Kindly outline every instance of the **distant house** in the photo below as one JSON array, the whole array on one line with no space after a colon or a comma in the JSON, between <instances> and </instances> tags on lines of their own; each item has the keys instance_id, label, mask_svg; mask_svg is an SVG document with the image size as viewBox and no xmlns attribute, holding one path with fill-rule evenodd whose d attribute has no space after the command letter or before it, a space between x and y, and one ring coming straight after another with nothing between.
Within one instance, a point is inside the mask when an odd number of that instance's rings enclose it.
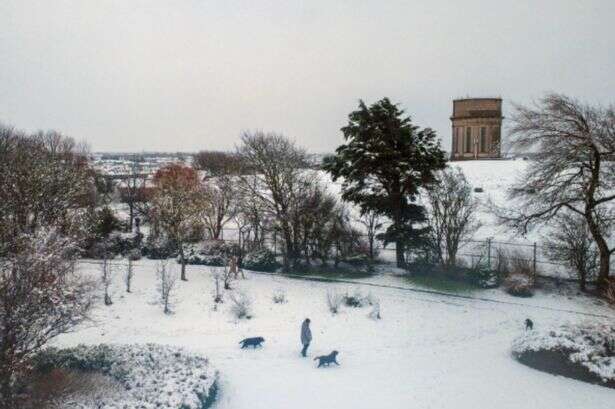
<instances>
[{"instance_id":1,"label":"distant house","mask_svg":"<svg viewBox=\"0 0 615 409\"><path fill-rule=\"evenodd\" d=\"M452 122L452 139L451 160L468 160L501 158L501 130L503 117L502 112L502 98L468 98L466 99L458 99L453 101L453 114L450 118Z\"/></svg>"}]
</instances>

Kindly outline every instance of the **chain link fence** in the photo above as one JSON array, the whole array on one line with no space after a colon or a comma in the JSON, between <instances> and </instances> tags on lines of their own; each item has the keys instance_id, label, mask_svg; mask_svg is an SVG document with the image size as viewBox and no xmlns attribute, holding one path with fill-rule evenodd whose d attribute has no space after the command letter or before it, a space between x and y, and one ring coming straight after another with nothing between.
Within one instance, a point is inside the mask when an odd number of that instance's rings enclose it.
<instances>
[{"instance_id":1,"label":"chain link fence","mask_svg":"<svg viewBox=\"0 0 615 409\"><path fill-rule=\"evenodd\" d=\"M482 240L467 240L462 242L457 257L457 261L469 266L475 265L479 262L484 263L492 269L497 268L500 257L505 257L509 260L514 259L526 262L530 265L533 273L538 276L572 280L578 280L570 265L549 259L549 247L541 243L535 242L527 242L501 241L490 238ZM376 240L374 244L374 249L380 261L394 263L396 250L394 244L384 246L382 241ZM278 256L283 252L283 244L279 235L274 232L268 232L264 237L264 244ZM225 228L222 235L222 240L239 242L238 228ZM615 269L615 258L611 262L611 269ZM367 241L367 235L360 235L361 238Z\"/></svg>"}]
</instances>

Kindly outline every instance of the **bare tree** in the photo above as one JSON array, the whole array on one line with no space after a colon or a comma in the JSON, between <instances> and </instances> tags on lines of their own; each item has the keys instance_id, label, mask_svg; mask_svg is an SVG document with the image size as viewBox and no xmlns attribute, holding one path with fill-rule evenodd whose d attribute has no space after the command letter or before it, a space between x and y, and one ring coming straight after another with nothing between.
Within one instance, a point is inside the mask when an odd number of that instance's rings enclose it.
<instances>
[{"instance_id":1,"label":"bare tree","mask_svg":"<svg viewBox=\"0 0 615 409\"><path fill-rule=\"evenodd\" d=\"M139 163L138 158L133 158L125 169L119 183L119 188L120 200L128 206L129 210L129 216L128 231L133 231L133 223L140 206L148 200L147 196L148 192L146 184L147 182L147 173L143 172Z\"/></svg>"},{"instance_id":2,"label":"bare tree","mask_svg":"<svg viewBox=\"0 0 615 409\"><path fill-rule=\"evenodd\" d=\"M240 156L234 152L210 151L201 151L194 155L193 166L197 169L206 172L208 176L213 177L223 175L234 174L238 173L241 169L245 168L246 164L242 162Z\"/></svg>"},{"instance_id":3,"label":"bare tree","mask_svg":"<svg viewBox=\"0 0 615 409\"><path fill-rule=\"evenodd\" d=\"M264 210L274 218L282 234L285 246L284 257L284 267L287 271L292 264L296 263L300 255L299 242L299 235L293 229L292 216L299 203L299 192L314 182L315 174L306 170L309 164L306 152L287 138L278 134L258 132L254 133L244 133L241 138L242 144L238 151L242 160L252 172L241 176L240 187L252 197L260 202Z\"/></svg>"},{"instance_id":4,"label":"bare tree","mask_svg":"<svg viewBox=\"0 0 615 409\"><path fill-rule=\"evenodd\" d=\"M456 256L464 241L472 237L480 225L476 218L478 204L472 196L472 190L462 171L458 168L448 168L439 173L439 183L433 185L427 193L429 203L428 222L430 227L429 234L431 244L441 264L447 267L456 266Z\"/></svg>"},{"instance_id":5,"label":"bare tree","mask_svg":"<svg viewBox=\"0 0 615 409\"><path fill-rule=\"evenodd\" d=\"M31 235L20 235L15 241L14 252L0 259L0 408L7 409L21 407L17 400L17 391L22 385L23 376L29 367L29 360L51 340L60 335L71 331L79 324L87 319L94 300L94 284L75 272L75 262L77 254L76 240L62 236L55 230L43 230Z\"/></svg>"},{"instance_id":6,"label":"bare tree","mask_svg":"<svg viewBox=\"0 0 615 409\"><path fill-rule=\"evenodd\" d=\"M31 233L42 227L61 227L65 233L82 227L80 223L76 223L75 213L90 204L95 193L93 178L94 172L88 167L86 148L77 144L70 138L65 137L54 131L29 135L15 129L0 125L0 248L14 241L11 239L23 233Z\"/></svg>"},{"instance_id":7,"label":"bare tree","mask_svg":"<svg viewBox=\"0 0 615 409\"><path fill-rule=\"evenodd\" d=\"M108 253L105 247L101 264L101 281L104 292L104 303L107 307L113 304L110 293L110 288L112 284L112 267L109 261L108 257Z\"/></svg>"},{"instance_id":8,"label":"bare tree","mask_svg":"<svg viewBox=\"0 0 615 409\"><path fill-rule=\"evenodd\" d=\"M594 277L598 267L598 253L595 242L592 237L585 219L574 213L569 213L560 215L555 220L556 224L547 241L547 256L553 261L565 263L573 269L577 275L581 291L586 291L587 280Z\"/></svg>"},{"instance_id":9,"label":"bare tree","mask_svg":"<svg viewBox=\"0 0 615 409\"><path fill-rule=\"evenodd\" d=\"M503 221L524 233L535 225L547 223L562 212L573 212L584 218L599 252L598 285L604 291L610 274L610 260L615 248L609 246L608 238L615 218L613 202L615 198L615 177L614 164L611 160L615 154L615 109L588 105L563 95L549 94L532 107L516 106L512 119L511 135L513 147L518 151L535 151L533 159L523 178L509 193L511 208L497 212Z\"/></svg>"},{"instance_id":10,"label":"bare tree","mask_svg":"<svg viewBox=\"0 0 615 409\"><path fill-rule=\"evenodd\" d=\"M181 280L187 281L185 270L186 270L185 245L192 232L192 227L198 219L205 201L197 173L191 168L176 164L172 164L158 170L154 177L156 188L152 201L151 215L160 228L176 245L179 251L181 267Z\"/></svg>"},{"instance_id":11,"label":"bare tree","mask_svg":"<svg viewBox=\"0 0 615 409\"><path fill-rule=\"evenodd\" d=\"M368 210L362 213L358 220L365 228L367 236L369 248L369 258L373 261L376 255L375 252L375 240L377 235L381 229L383 225L383 217L376 212L372 210Z\"/></svg>"},{"instance_id":12,"label":"bare tree","mask_svg":"<svg viewBox=\"0 0 615 409\"><path fill-rule=\"evenodd\" d=\"M125 275L126 292L129 293L131 292L131 288L132 282L134 275L133 259L132 257L128 257L127 262L127 267Z\"/></svg>"},{"instance_id":13,"label":"bare tree","mask_svg":"<svg viewBox=\"0 0 615 409\"><path fill-rule=\"evenodd\" d=\"M215 272L213 275L214 283L215 287L213 296L215 305L216 304L221 303L223 302L223 298L222 293L220 289L220 284L221 276L219 273Z\"/></svg>"},{"instance_id":14,"label":"bare tree","mask_svg":"<svg viewBox=\"0 0 615 409\"><path fill-rule=\"evenodd\" d=\"M172 313L173 301L173 295L176 282L176 275L172 268L169 267L166 260L159 262L157 266L158 288L160 299L160 301L164 308L164 313L168 314Z\"/></svg>"},{"instance_id":15,"label":"bare tree","mask_svg":"<svg viewBox=\"0 0 615 409\"><path fill-rule=\"evenodd\" d=\"M225 225L235 217L238 211L237 200L237 193L234 187L236 182L231 175L222 175L215 177L206 179L203 189L204 199L200 215L202 221L209 234L210 239L220 239L221 232Z\"/></svg>"}]
</instances>

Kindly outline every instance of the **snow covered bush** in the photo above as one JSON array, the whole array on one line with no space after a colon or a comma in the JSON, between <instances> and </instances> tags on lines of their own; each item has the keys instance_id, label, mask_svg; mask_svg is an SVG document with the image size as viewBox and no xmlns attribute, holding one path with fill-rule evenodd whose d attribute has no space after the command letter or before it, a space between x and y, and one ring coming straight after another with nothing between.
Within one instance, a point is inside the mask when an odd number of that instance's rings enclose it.
<instances>
[{"instance_id":1,"label":"snow covered bush","mask_svg":"<svg viewBox=\"0 0 615 409\"><path fill-rule=\"evenodd\" d=\"M332 314L336 314L338 313L341 306L344 301L344 296L341 294L337 292L331 291L327 291L326 298L327 305L329 310Z\"/></svg>"},{"instance_id":2,"label":"snow covered bush","mask_svg":"<svg viewBox=\"0 0 615 409\"><path fill-rule=\"evenodd\" d=\"M497 271L491 270L488 265L482 258L481 258L471 265L468 270L467 277L470 282L482 288L496 288L500 283L500 277Z\"/></svg>"},{"instance_id":3,"label":"snow covered bush","mask_svg":"<svg viewBox=\"0 0 615 409\"><path fill-rule=\"evenodd\" d=\"M21 388L30 365L30 359L51 340L60 335L73 330L75 326L88 319L90 310L93 304L95 284L76 272L75 265L78 252L77 244L74 239L65 237L55 230L43 230L29 235L20 235L15 240L16 251L0 258L0 380L2 384L2 391L0 395L0 407L7 408L19 407L18 392Z\"/></svg>"},{"instance_id":4,"label":"snow covered bush","mask_svg":"<svg viewBox=\"0 0 615 409\"><path fill-rule=\"evenodd\" d=\"M368 316L372 319L377 320L381 319L380 308L380 302L377 300L376 300L370 305L372 305L372 309L369 314Z\"/></svg>"},{"instance_id":5,"label":"snow covered bush","mask_svg":"<svg viewBox=\"0 0 615 409\"><path fill-rule=\"evenodd\" d=\"M615 388L615 325L593 323L577 325L565 325L556 329L540 331L530 331L513 341L512 352L514 357L521 362L536 369L593 383L597 383Z\"/></svg>"},{"instance_id":6,"label":"snow covered bush","mask_svg":"<svg viewBox=\"0 0 615 409\"><path fill-rule=\"evenodd\" d=\"M533 294L534 278L534 273L531 261L523 256L524 255L517 252L509 256L507 263L508 263L509 273L504 280L503 284L506 291L512 295L522 297L531 297Z\"/></svg>"},{"instance_id":7,"label":"snow covered bush","mask_svg":"<svg viewBox=\"0 0 615 409\"><path fill-rule=\"evenodd\" d=\"M281 289L276 289L278 290L275 290L272 298L274 303L278 304L282 304L287 302L286 295L285 291Z\"/></svg>"},{"instance_id":8,"label":"snow covered bush","mask_svg":"<svg viewBox=\"0 0 615 409\"><path fill-rule=\"evenodd\" d=\"M245 293L241 292L239 293L229 293L229 297L228 297L231 301L231 311L236 318L240 319L244 318L248 319L252 318L252 299Z\"/></svg>"},{"instance_id":9,"label":"snow covered bush","mask_svg":"<svg viewBox=\"0 0 615 409\"><path fill-rule=\"evenodd\" d=\"M530 297L533 295L532 282L531 278L528 275L511 273L504 279L503 285L506 291L510 294L514 296L523 297Z\"/></svg>"},{"instance_id":10,"label":"snow covered bush","mask_svg":"<svg viewBox=\"0 0 615 409\"><path fill-rule=\"evenodd\" d=\"M157 267L158 287L157 286L160 298L160 303L163 305L165 314L169 314L172 312L173 300L173 295L177 279L176 273L167 265L166 261L160 261Z\"/></svg>"},{"instance_id":11,"label":"snow covered bush","mask_svg":"<svg viewBox=\"0 0 615 409\"><path fill-rule=\"evenodd\" d=\"M44 374L58 368L89 372L98 372L116 381L123 387L124 391L119 395L112 390L105 394L100 394L94 403L86 394L81 400L78 394L69 396L70 402L63 402L62 408L85 409L107 408L112 409L152 409L157 408L180 409L199 409L211 407L217 391L217 372L211 368L206 358L188 353L180 348L153 344L139 345L111 345L101 344L92 346L84 345L66 349L48 348L38 355L35 360L35 369Z\"/></svg>"},{"instance_id":12,"label":"snow covered bush","mask_svg":"<svg viewBox=\"0 0 615 409\"><path fill-rule=\"evenodd\" d=\"M137 261L141 259L142 258L142 254L140 249L136 248L127 252L126 257L128 260Z\"/></svg>"},{"instance_id":13,"label":"snow covered bush","mask_svg":"<svg viewBox=\"0 0 615 409\"><path fill-rule=\"evenodd\" d=\"M242 263L242 267L248 270L258 271L271 272L275 271L279 266L279 265L273 252L267 249L263 248L249 252L243 258Z\"/></svg>"},{"instance_id":14,"label":"snow covered bush","mask_svg":"<svg viewBox=\"0 0 615 409\"><path fill-rule=\"evenodd\" d=\"M343 299L344 304L349 307L360 308L358 307L363 307L367 302L365 298L359 290L357 290L352 294L354 295L349 295L348 293L344 294Z\"/></svg>"},{"instance_id":15,"label":"snow covered bush","mask_svg":"<svg viewBox=\"0 0 615 409\"><path fill-rule=\"evenodd\" d=\"M222 251L214 252L210 249L204 249L199 247L195 245L188 245L186 249L186 264L193 264L205 266L221 267L226 265L226 257ZM177 262L180 262L179 257Z\"/></svg>"},{"instance_id":16,"label":"snow covered bush","mask_svg":"<svg viewBox=\"0 0 615 409\"><path fill-rule=\"evenodd\" d=\"M143 245L142 254L149 259L155 260L171 258L176 257L178 253L176 245L172 241L165 238L160 235L155 236L153 235L149 235L144 246Z\"/></svg>"}]
</instances>

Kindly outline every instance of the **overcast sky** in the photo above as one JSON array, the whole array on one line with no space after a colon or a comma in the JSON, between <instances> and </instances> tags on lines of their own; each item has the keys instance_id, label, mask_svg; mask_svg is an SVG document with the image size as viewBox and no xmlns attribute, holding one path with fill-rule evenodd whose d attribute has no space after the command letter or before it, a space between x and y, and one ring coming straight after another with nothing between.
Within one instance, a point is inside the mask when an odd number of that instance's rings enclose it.
<instances>
[{"instance_id":1,"label":"overcast sky","mask_svg":"<svg viewBox=\"0 0 615 409\"><path fill-rule=\"evenodd\" d=\"M0 0L0 121L27 130L52 128L89 143L93 151L184 151L233 148L242 130L280 131L316 153L333 150L342 140L340 129L360 98L370 103L385 96L400 104L419 126L436 128L447 150L450 145L450 118L453 98L469 96L501 96L506 101L526 103L550 90L605 104L615 102L615 0L462 0L397 1L327 0L294 1L222 0Z\"/></svg>"}]
</instances>

